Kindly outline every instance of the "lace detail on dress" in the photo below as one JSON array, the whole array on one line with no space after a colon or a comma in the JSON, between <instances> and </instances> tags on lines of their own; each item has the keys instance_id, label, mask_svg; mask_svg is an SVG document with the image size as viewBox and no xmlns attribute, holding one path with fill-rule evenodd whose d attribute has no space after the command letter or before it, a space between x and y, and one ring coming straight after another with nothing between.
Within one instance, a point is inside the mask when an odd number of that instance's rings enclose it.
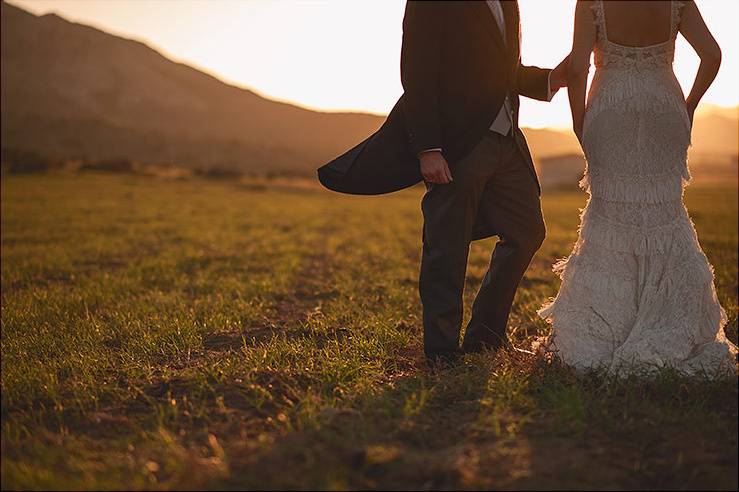
<instances>
[{"instance_id":1,"label":"lace detail on dress","mask_svg":"<svg viewBox=\"0 0 739 492\"><path fill-rule=\"evenodd\" d=\"M697 244L697 236L688 215L681 201L679 209L672 204L656 204L651 208L640 209L637 203L631 205L592 198L581 216L581 225L579 231L581 244L597 244L608 250L638 256L660 255L670 251L694 251Z\"/></svg>"},{"instance_id":2,"label":"lace detail on dress","mask_svg":"<svg viewBox=\"0 0 739 492\"><path fill-rule=\"evenodd\" d=\"M682 0L671 0L671 31L673 39L677 34L679 30L680 21L681 21L682 10L687 2Z\"/></svg>"},{"instance_id":3,"label":"lace detail on dress","mask_svg":"<svg viewBox=\"0 0 739 492\"><path fill-rule=\"evenodd\" d=\"M625 46L609 41L607 31L604 6L602 0L596 0L591 7L593 13L597 36L597 41L594 56L595 65L602 68L610 66L640 71L672 65L674 57L674 43L680 21L681 12L684 2L678 1L672 1L670 7L670 38L664 42L644 47L635 47Z\"/></svg>"},{"instance_id":4,"label":"lace detail on dress","mask_svg":"<svg viewBox=\"0 0 739 492\"><path fill-rule=\"evenodd\" d=\"M571 254L552 268L563 279L558 296L538 312L552 324L552 333L539 346L554 352L566 362L582 369L603 366L615 371L670 365L686 373L703 372L735 374L737 349L723 334L726 316L717 299L712 268L700 246L693 224L683 203L683 190L690 180L686 154L690 143L690 125L682 91L672 70L675 39L684 2L671 2L671 38L666 42L642 48L622 46L608 41L602 1L592 4L597 33L595 51L596 71L587 101L582 140L587 169L579 185L591 195L582 213L578 239Z\"/></svg>"},{"instance_id":5,"label":"lace detail on dress","mask_svg":"<svg viewBox=\"0 0 739 492\"><path fill-rule=\"evenodd\" d=\"M595 0L590 7L593 12L593 22L596 28L596 36L598 42L602 42L607 37L605 31L605 20L604 7L601 1Z\"/></svg>"}]
</instances>

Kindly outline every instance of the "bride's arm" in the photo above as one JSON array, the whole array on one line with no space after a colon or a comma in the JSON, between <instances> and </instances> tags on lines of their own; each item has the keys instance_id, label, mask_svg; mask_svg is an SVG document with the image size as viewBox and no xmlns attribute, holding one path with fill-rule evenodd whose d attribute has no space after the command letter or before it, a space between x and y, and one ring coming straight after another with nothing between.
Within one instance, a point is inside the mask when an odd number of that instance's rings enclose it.
<instances>
[{"instance_id":1,"label":"bride's arm","mask_svg":"<svg viewBox=\"0 0 739 492\"><path fill-rule=\"evenodd\" d=\"M567 73L568 85L568 93L573 123L573 129L580 140L581 139L584 115L587 79L590 63L590 58L596 39L596 33L591 8L591 2L579 0L577 4L575 14L575 21L572 51L570 55Z\"/></svg>"},{"instance_id":2,"label":"bride's arm","mask_svg":"<svg viewBox=\"0 0 739 492\"><path fill-rule=\"evenodd\" d=\"M699 102L717 75L721 61L721 51L719 46L705 24L695 2L686 2L682 12L679 30L695 50L701 60L692 89L686 100L687 109L691 122Z\"/></svg>"}]
</instances>

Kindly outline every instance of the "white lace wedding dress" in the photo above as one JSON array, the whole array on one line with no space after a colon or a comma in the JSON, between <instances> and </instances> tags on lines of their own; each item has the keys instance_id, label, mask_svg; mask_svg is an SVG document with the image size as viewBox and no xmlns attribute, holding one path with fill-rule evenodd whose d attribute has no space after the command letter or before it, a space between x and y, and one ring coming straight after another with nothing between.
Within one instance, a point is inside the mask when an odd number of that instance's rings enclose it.
<instances>
[{"instance_id":1,"label":"white lace wedding dress","mask_svg":"<svg viewBox=\"0 0 739 492\"><path fill-rule=\"evenodd\" d=\"M538 344L540 349L554 351L563 361L580 369L606 367L614 371L671 366L685 373L735 373L737 348L723 335L726 316L717 299L711 267L698 242L694 227L683 203L683 189L690 179L686 161L691 129L682 91L671 68L682 3L672 1L671 36L667 42L641 48L621 46L608 40L602 2L593 5L597 36L595 55L596 72L588 96L582 141L588 167L580 186L591 195L582 215L579 237L570 256L553 266L563 281L555 299L539 311L540 316L552 323L552 334Z\"/></svg>"}]
</instances>

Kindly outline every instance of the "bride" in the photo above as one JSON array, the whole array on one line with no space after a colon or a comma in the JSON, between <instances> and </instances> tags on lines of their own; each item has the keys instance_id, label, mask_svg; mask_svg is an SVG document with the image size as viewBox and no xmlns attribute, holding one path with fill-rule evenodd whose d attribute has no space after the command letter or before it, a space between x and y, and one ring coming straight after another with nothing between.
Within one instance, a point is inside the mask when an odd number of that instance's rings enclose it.
<instances>
[{"instance_id":1,"label":"bride","mask_svg":"<svg viewBox=\"0 0 739 492\"><path fill-rule=\"evenodd\" d=\"M584 149L587 165L581 187L591 195L582 215L578 239L570 256L553 267L563 280L557 297L538 313L552 324L552 332L541 344L541 348L554 352L565 362L581 369L604 367L614 370L671 366L685 373L735 373L737 348L724 336L726 316L716 297L712 268L700 247L696 233L682 200L683 190L690 178L686 160L694 111L716 75L720 62L720 50L693 2L674 1L577 1L574 40L569 65L569 95L574 129ZM676 33L681 32L702 59L691 91L686 100L672 70ZM596 69L586 104L585 95L590 56L593 51Z\"/></svg>"}]
</instances>

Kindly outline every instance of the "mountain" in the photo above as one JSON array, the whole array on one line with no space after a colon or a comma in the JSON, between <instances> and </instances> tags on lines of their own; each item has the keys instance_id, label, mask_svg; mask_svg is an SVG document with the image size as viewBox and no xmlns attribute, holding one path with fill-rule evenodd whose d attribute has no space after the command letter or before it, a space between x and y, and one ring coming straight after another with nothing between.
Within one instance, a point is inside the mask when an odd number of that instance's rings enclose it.
<instances>
[{"instance_id":1,"label":"mountain","mask_svg":"<svg viewBox=\"0 0 739 492\"><path fill-rule=\"evenodd\" d=\"M312 174L316 167L356 144L377 129L383 123L384 117L358 113L322 113L266 99L248 90L232 86L186 65L171 61L141 42L121 38L84 25L71 22L53 14L37 16L2 1L1 22L1 50L2 146L6 148L65 158L78 157L94 160L125 158L145 163L206 167L233 168L243 171L267 173ZM578 151L578 142L571 133L537 129L525 129L535 158Z\"/></svg>"},{"instance_id":2,"label":"mountain","mask_svg":"<svg viewBox=\"0 0 739 492\"><path fill-rule=\"evenodd\" d=\"M44 156L93 160L128 159L146 164L172 164L188 167L229 169L264 174L313 174L315 168L364 139L382 124L384 117L369 114L317 112L264 98L243 88L233 86L186 65L168 59L144 43L123 38L49 14L39 17L2 1L0 16L0 102L1 138L3 150L30 152ZM715 108L702 111L696 117L691 155L699 154L714 162L737 154L737 109ZM579 145L571 131L525 128L534 159L541 165L550 157L581 153Z\"/></svg>"},{"instance_id":3,"label":"mountain","mask_svg":"<svg viewBox=\"0 0 739 492\"><path fill-rule=\"evenodd\" d=\"M311 169L369 135L381 125L383 118L374 115L347 113L323 113L265 99L250 91L232 86L188 66L171 61L143 43L117 37L93 28L71 22L52 14L37 16L3 2L1 13L1 70L2 146L62 157L79 156L95 159L126 157L143 162L172 163L188 166L218 166L270 172L289 172Z\"/></svg>"},{"instance_id":4,"label":"mountain","mask_svg":"<svg viewBox=\"0 0 739 492\"><path fill-rule=\"evenodd\" d=\"M581 153L580 145L574 133L570 131L564 131L549 129L544 129L522 128L531 149L532 155L535 161L539 162L549 157L576 153Z\"/></svg>"},{"instance_id":5,"label":"mountain","mask_svg":"<svg viewBox=\"0 0 739 492\"><path fill-rule=\"evenodd\" d=\"M693 145L691 152L696 154L709 155L736 155L739 151L739 107L726 108L710 105L704 105L697 113L692 134Z\"/></svg>"}]
</instances>

